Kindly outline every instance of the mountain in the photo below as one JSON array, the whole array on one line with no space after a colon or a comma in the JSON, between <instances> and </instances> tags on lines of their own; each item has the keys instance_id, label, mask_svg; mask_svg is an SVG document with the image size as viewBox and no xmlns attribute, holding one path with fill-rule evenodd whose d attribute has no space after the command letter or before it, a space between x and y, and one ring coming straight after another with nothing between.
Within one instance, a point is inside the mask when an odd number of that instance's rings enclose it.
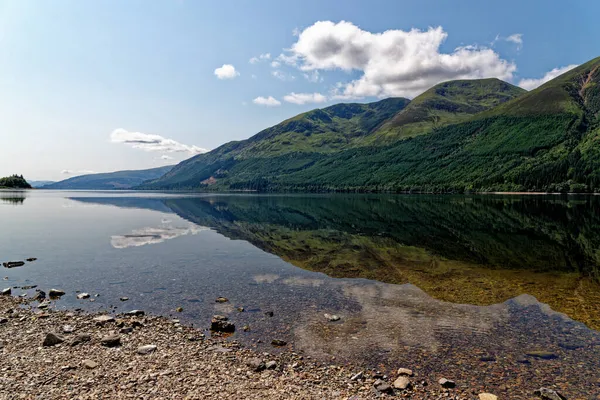
<instances>
[{"instance_id":1,"label":"mountain","mask_svg":"<svg viewBox=\"0 0 600 400\"><path fill-rule=\"evenodd\" d=\"M28 180L28 182L33 188L37 188L55 183L55 181L40 181Z\"/></svg>"},{"instance_id":2,"label":"mountain","mask_svg":"<svg viewBox=\"0 0 600 400\"><path fill-rule=\"evenodd\" d=\"M318 136L307 121L309 115L318 116L326 109L303 114L266 130L245 141L229 143L213 151L182 162L161 178L145 184L140 188L163 189L292 191L416 191L424 192L513 191L600 192L600 146L595 145L600 138L600 58L596 58L552 80L530 92L523 92L499 80L455 81L439 85L396 111L393 116L383 118L336 150L316 144L302 147L291 141L292 149L286 149L280 137L292 121L308 125L301 135ZM440 116L426 123L413 116L419 114L425 117ZM347 130L335 133L337 138L344 138ZM445 111L441 114L435 109L444 103ZM337 105L327 109L344 108L349 105ZM377 120L376 116L368 113L371 120ZM378 140L391 136L393 140Z\"/></svg>"},{"instance_id":3,"label":"mountain","mask_svg":"<svg viewBox=\"0 0 600 400\"><path fill-rule=\"evenodd\" d=\"M17 174L7 177L0 178L0 188L23 189L32 189L31 185L24 179L22 175L15 175Z\"/></svg>"},{"instance_id":4,"label":"mountain","mask_svg":"<svg viewBox=\"0 0 600 400\"><path fill-rule=\"evenodd\" d=\"M129 189L141 184L145 181L159 178L173 168L173 166L165 166L156 168L144 170L130 170L107 173L90 174L73 177L62 181L43 186L42 189L90 190L106 190Z\"/></svg>"}]
</instances>

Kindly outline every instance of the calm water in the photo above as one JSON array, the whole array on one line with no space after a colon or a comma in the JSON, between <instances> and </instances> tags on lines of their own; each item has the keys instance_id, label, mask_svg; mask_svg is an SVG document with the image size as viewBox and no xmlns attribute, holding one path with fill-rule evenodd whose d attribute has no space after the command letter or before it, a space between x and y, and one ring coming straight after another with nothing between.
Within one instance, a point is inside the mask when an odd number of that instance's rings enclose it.
<instances>
[{"instance_id":1,"label":"calm water","mask_svg":"<svg viewBox=\"0 0 600 400\"><path fill-rule=\"evenodd\" d=\"M38 284L40 289L60 288L68 293L54 305L58 308L113 309L117 312L138 308L157 314L174 316L200 328L207 327L213 313L228 314L238 328L234 338L262 350L275 351L268 345L272 338L281 338L312 357L340 362L357 362L381 369L409 367L434 380L443 376L514 399L527 398L538 386L552 385L571 398L600 398L600 220L600 197L514 196L315 196L179 195L96 192L0 192L0 262L35 257L39 259L20 268L2 269L3 287L14 286L13 294L35 293L19 287ZM76 290L101 295L92 301L75 299ZM327 322L324 313L341 315L340 322ZM223 295L231 302L219 305L213 300ZM548 353L543 359L532 354L538 350ZM243 324L252 327L248 333L241 330ZM181 305L183 313L172 311ZM123 295L131 300L119 302Z\"/></svg>"}]
</instances>

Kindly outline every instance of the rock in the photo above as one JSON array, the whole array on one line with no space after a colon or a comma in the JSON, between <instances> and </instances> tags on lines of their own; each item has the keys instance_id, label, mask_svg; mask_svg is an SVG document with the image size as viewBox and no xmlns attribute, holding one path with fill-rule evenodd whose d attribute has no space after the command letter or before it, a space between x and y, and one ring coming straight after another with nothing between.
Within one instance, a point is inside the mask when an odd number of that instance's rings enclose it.
<instances>
[{"instance_id":1,"label":"rock","mask_svg":"<svg viewBox=\"0 0 600 400\"><path fill-rule=\"evenodd\" d=\"M566 400L566 398L559 393L554 390L547 388L541 388L535 391L533 393L542 399L547 400Z\"/></svg>"},{"instance_id":2,"label":"rock","mask_svg":"<svg viewBox=\"0 0 600 400\"><path fill-rule=\"evenodd\" d=\"M119 332L122 334L129 334L133 332L133 327L129 326L131 327L125 327L121 328Z\"/></svg>"},{"instance_id":3,"label":"rock","mask_svg":"<svg viewBox=\"0 0 600 400\"><path fill-rule=\"evenodd\" d=\"M101 344L106 347L116 347L121 345L119 344L121 344L119 335L113 332L112 332L105 336L100 340Z\"/></svg>"},{"instance_id":4,"label":"rock","mask_svg":"<svg viewBox=\"0 0 600 400\"><path fill-rule=\"evenodd\" d=\"M74 366L68 365L64 365L66 366L61 366L61 371L65 372L68 371L76 369L76 367Z\"/></svg>"},{"instance_id":5,"label":"rock","mask_svg":"<svg viewBox=\"0 0 600 400\"><path fill-rule=\"evenodd\" d=\"M26 261L28 262L32 262L37 260L37 258L33 257L29 257L31 258L27 258Z\"/></svg>"},{"instance_id":6,"label":"rock","mask_svg":"<svg viewBox=\"0 0 600 400\"><path fill-rule=\"evenodd\" d=\"M49 297L60 297L66 294L65 293L63 290L57 289L50 289L48 293Z\"/></svg>"},{"instance_id":7,"label":"rock","mask_svg":"<svg viewBox=\"0 0 600 400\"><path fill-rule=\"evenodd\" d=\"M282 346L286 346L287 344L287 342L283 340L279 339L273 339L271 343L272 345L280 347Z\"/></svg>"},{"instance_id":8,"label":"rock","mask_svg":"<svg viewBox=\"0 0 600 400\"><path fill-rule=\"evenodd\" d=\"M113 317L109 315L102 315L97 317L96 316L93 320L99 325L102 325L107 323L114 322L115 321L114 317Z\"/></svg>"},{"instance_id":9,"label":"rock","mask_svg":"<svg viewBox=\"0 0 600 400\"><path fill-rule=\"evenodd\" d=\"M37 285L25 285L27 286L22 286L21 289L26 290L28 290L33 289L37 287Z\"/></svg>"},{"instance_id":10,"label":"rock","mask_svg":"<svg viewBox=\"0 0 600 400\"><path fill-rule=\"evenodd\" d=\"M43 300L37 307L37 308L42 309L48 308L52 303L50 301L46 300Z\"/></svg>"},{"instance_id":11,"label":"rock","mask_svg":"<svg viewBox=\"0 0 600 400\"><path fill-rule=\"evenodd\" d=\"M442 378L437 382L444 388L454 388L456 385L454 381L446 379L447 378Z\"/></svg>"},{"instance_id":12,"label":"rock","mask_svg":"<svg viewBox=\"0 0 600 400\"><path fill-rule=\"evenodd\" d=\"M177 312L183 312L183 308L182 307L178 307L174 310Z\"/></svg>"},{"instance_id":13,"label":"rock","mask_svg":"<svg viewBox=\"0 0 600 400\"><path fill-rule=\"evenodd\" d=\"M89 369L93 369L97 368L98 364L97 363L93 361L88 359L84 359L81 363L81 365L85 368Z\"/></svg>"},{"instance_id":14,"label":"rock","mask_svg":"<svg viewBox=\"0 0 600 400\"><path fill-rule=\"evenodd\" d=\"M120 301L125 302L123 301L127 301L130 299L127 297L120 297Z\"/></svg>"},{"instance_id":15,"label":"rock","mask_svg":"<svg viewBox=\"0 0 600 400\"><path fill-rule=\"evenodd\" d=\"M21 261L10 261L8 262L4 262L3 265L6 268L12 268L19 267L25 265L25 262Z\"/></svg>"},{"instance_id":16,"label":"rock","mask_svg":"<svg viewBox=\"0 0 600 400\"><path fill-rule=\"evenodd\" d=\"M496 357L492 355L486 355L479 357L479 360L483 362L494 362L496 361Z\"/></svg>"},{"instance_id":17,"label":"rock","mask_svg":"<svg viewBox=\"0 0 600 400\"><path fill-rule=\"evenodd\" d=\"M487 393L482 393L478 395L479 399L480 400L498 400L498 397L495 395Z\"/></svg>"},{"instance_id":18,"label":"rock","mask_svg":"<svg viewBox=\"0 0 600 400\"><path fill-rule=\"evenodd\" d=\"M337 315L324 314L324 316L328 321L332 322L339 321L341 318Z\"/></svg>"},{"instance_id":19,"label":"rock","mask_svg":"<svg viewBox=\"0 0 600 400\"><path fill-rule=\"evenodd\" d=\"M559 357L555 354L551 352L540 350L534 350L524 353L528 356L546 360L555 359Z\"/></svg>"},{"instance_id":20,"label":"rock","mask_svg":"<svg viewBox=\"0 0 600 400\"><path fill-rule=\"evenodd\" d=\"M132 321L131 324L132 327L135 328L143 327L143 324L139 321Z\"/></svg>"},{"instance_id":21,"label":"rock","mask_svg":"<svg viewBox=\"0 0 600 400\"><path fill-rule=\"evenodd\" d=\"M43 346L50 347L48 346L53 346L64 342L63 338L53 333L48 333L45 338L43 342Z\"/></svg>"},{"instance_id":22,"label":"rock","mask_svg":"<svg viewBox=\"0 0 600 400\"><path fill-rule=\"evenodd\" d=\"M218 297L215 301L218 303L225 303L229 301L227 298L223 297Z\"/></svg>"},{"instance_id":23,"label":"rock","mask_svg":"<svg viewBox=\"0 0 600 400\"><path fill-rule=\"evenodd\" d=\"M403 390L406 389L410 388L412 385L410 379L406 376L402 375L404 376L399 376L393 383L394 388Z\"/></svg>"},{"instance_id":24,"label":"rock","mask_svg":"<svg viewBox=\"0 0 600 400\"><path fill-rule=\"evenodd\" d=\"M143 346L142 346L137 349L137 353L143 355L147 355L153 353L155 350L156 352L157 346L155 345L145 345Z\"/></svg>"},{"instance_id":25,"label":"rock","mask_svg":"<svg viewBox=\"0 0 600 400\"><path fill-rule=\"evenodd\" d=\"M0 295L4 295L7 296L12 294L12 292L11 288L7 288L3 289L0 293Z\"/></svg>"},{"instance_id":26,"label":"rock","mask_svg":"<svg viewBox=\"0 0 600 400\"><path fill-rule=\"evenodd\" d=\"M246 332L250 331L250 326L248 325L244 325L242 329L245 333Z\"/></svg>"},{"instance_id":27,"label":"rock","mask_svg":"<svg viewBox=\"0 0 600 400\"><path fill-rule=\"evenodd\" d=\"M76 298L81 300L82 299L86 299L90 298L90 294L88 293L81 293L76 296Z\"/></svg>"},{"instance_id":28,"label":"rock","mask_svg":"<svg viewBox=\"0 0 600 400\"><path fill-rule=\"evenodd\" d=\"M62 328L62 332L66 334L73 333L75 329L73 326L69 325L64 325Z\"/></svg>"},{"instance_id":29,"label":"rock","mask_svg":"<svg viewBox=\"0 0 600 400\"><path fill-rule=\"evenodd\" d=\"M360 380L364 378L364 374L362 371L354 375L350 378L351 381L355 381Z\"/></svg>"},{"instance_id":30,"label":"rock","mask_svg":"<svg viewBox=\"0 0 600 400\"><path fill-rule=\"evenodd\" d=\"M272 311L268 311L263 314L268 317L272 317L274 316L274 312Z\"/></svg>"},{"instance_id":31,"label":"rock","mask_svg":"<svg viewBox=\"0 0 600 400\"><path fill-rule=\"evenodd\" d=\"M146 313L142 310L132 310L130 311L125 313L125 315L130 316L144 316L145 314Z\"/></svg>"},{"instance_id":32,"label":"rock","mask_svg":"<svg viewBox=\"0 0 600 400\"><path fill-rule=\"evenodd\" d=\"M266 369L272 370L270 369L276 369L277 365L276 361L270 361L266 363Z\"/></svg>"},{"instance_id":33,"label":"rock","mask_svg":"<svg viewBox=\"0 0 600 400\"><path fill-rule=\"evenodd\" d=\"M3 324L8 322L8 319L6 318L0 318L0 324Z\"/></svg>"},{"instance_id":34,"label":"rock","mask_svg":"<svg viewBox=\"0 0 600 400\"><path fill-rule=\"evenodd\" d=\"M399 368L397 372L398 375L401 376L413 376L413 371L409 369L405 368Z\"/></svg>"},{"instance_id":35,"label":"rock","mask_svg":"<svg viewBox=\"0 0 600 400\"><path fill-rule=\"evenodd\" d=\"M36 292L32 298L34 300L38 301L42 301L46 298L46 294L44 291L37 289L36 288Z\"/></svg>"},{"instance_id":36,"label":"rock","mask_svg":"<svg viewBox=\"0 0 600 400\"><path fill-rule=\"evenodd\" d=\"M265 369L266 367L265 363L262 360L258 358L252 358L246 361L247 366L251 368L254 372L259 372Z\"/></svg>"},{"instance_id":37,"label":"rock","mask_svg":"<svg viewBox=\"0 0 600 400\"><path fill-rule=\"evenodd\" d=\"M91 335L84 333L83 333L75 336L75 337L71 343L71 346L75 346L83 343L91 341Z\"/></svg>"},{"instance_id":38,"label":"rock","mask_svg":"<svg viewBox=\"0 0 600 400\"><path fill-rule=\"evenodd\" d=\"M217 332L234 332L235 330L235 326L233 323L229 322L227 317L220 315L214 315L211 321L211 330Z\"/></svg>"},{"instance_id":39,"label":"rock","mask_svg":"<svg viewBox=\"0 0 600 400\"><path fill-rule=\"evenodd\" d=\"M384 381L380 379L379 379L374 382L374 387L378 392L385 393L392 393L393 391L392 387L387 383Z\"/></svg>"},{"instance_id":40,"label":"rock","mask_svg":"<svg viewBox=\"0 0 600 400\"><path fill-rule=\"evenodd\" d=\"M239 312L244 312L245 311L244 307L238 307L237 310Z\"/></svg>"}]
</instances>

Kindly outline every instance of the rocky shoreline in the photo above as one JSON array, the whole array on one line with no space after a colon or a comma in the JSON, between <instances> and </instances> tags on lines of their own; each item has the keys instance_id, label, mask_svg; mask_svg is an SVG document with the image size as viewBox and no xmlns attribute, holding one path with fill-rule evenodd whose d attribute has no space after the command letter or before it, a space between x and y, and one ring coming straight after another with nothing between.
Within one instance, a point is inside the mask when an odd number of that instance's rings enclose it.
<instances>
[{"instance_id":1,"label":"rocky shoreline","mask_svg":"<svg viewBox=\"0 0 600 400\"><path fill-rule=\"evenodd\" d=\"M402 365L392 377L356 366L325 364L287 349L270 353L262 353L242 347L238 342L215 335L208 337L201 330L181 325L178 320L146 315L141 310L117 315L62 311L32 307L30 300L13 297L6 293L0 300L0 399L140 398L199 399L221 398L234 399L368 399L389 397L417 399L468 399L493 400L499 398L489 393L482 393L442 377L436 382L427 382ZM561 400L561 396L551 390L542 389L531 398ZM273 345L286 345L278 341L274 338Z\"/></svg>"}]
</instances>

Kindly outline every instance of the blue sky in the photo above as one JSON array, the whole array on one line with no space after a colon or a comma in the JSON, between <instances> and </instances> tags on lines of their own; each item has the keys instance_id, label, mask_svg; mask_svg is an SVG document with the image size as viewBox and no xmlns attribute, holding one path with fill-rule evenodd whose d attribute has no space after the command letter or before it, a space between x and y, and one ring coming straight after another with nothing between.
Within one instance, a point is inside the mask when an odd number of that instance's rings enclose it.
<instances>
[{"instance_id":1,"label":"blue sky","mask_svg":"<svg viewBox=\"0 0 600 400\"><path fill-rule=\"evenodd\" d=\"M398 1L237 1L227 2L179 0L50 1L0 0L0 131L1 137L0 176L20 172L30 179L63 179L80 173L146 168L177 162L206 149L212 149L228 141L244 139L273 124L304 111L343 101L367 102L390 96L412 97L441 80L495 76L532 89L551 70L576 65L600 55L600 25L592 19L600 13L599 1Z\"/></svg>"}]
</instances>

